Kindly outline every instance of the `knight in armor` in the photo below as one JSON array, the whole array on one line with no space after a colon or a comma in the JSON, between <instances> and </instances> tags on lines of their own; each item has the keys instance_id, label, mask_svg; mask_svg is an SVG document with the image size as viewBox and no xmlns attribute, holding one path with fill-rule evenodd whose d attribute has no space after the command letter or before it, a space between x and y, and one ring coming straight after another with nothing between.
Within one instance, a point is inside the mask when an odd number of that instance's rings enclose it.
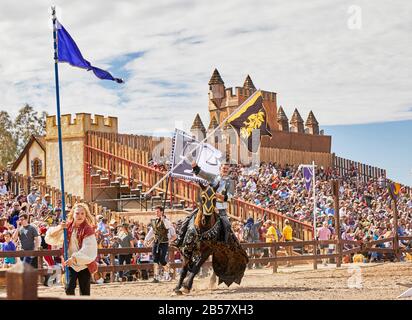
<instances>
[{"instance_id":1,"label":"knight in armor","mask_svg":"<svg viewBox=\"0 0 412 320\"><path fill-rule=\"evenodd\" d=\"M216 189L216 196L217 200L216 204L216 208L223 224L224 233L225 237L224 241L227 243L231 228L231 225L227 215L228 201L233 197L234 193L234 184L233 180L229 177L229 168L230 168L228 164L222 164L220 168L220 175L215 175L204 171L198 166L196 162L192 162L192 170L197 176L202 178L206 180L212 187ZM174 244L178 247L182 245L187 228L190 220L195 212L186 217L181 226L178 237Z\"/></svg>"},{"instance_id":2,"label":"knight in armor","mask_svg":"<svg viewBox=\"0 0 412 320\"><path fill-rule=\"evenodd\" d=\"M151 282L158 283L161 278L161 269L164 268L164 271L167 275L169 272L169 268L168 264L166 260L166 256L168 251L169 239L169 231L172 227L171 223L166 217L164 213L164 209L162 206L156 207L156 219L151 219L150 228L145 238L144 242L146 244L154 238L153 246L152 250L154 266L154 280Z\"/></svg>"}]
</instances>

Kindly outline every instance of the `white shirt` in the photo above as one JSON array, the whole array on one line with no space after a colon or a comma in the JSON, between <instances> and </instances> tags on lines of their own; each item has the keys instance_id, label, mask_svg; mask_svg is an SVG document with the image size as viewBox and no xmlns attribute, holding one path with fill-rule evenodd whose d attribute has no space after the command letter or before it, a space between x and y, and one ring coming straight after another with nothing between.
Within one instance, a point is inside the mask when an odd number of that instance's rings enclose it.
<instances>
[{"instance_id":1,"label":"white shirt","mask_svg":"<svg viewBox=\"0 0 412 320\"><path fill-rule=\"evenodd\" d=\"M68 249L68 256L76 258L76 262L71 267L77 272L86 269L88 264L95 260L97 256L97 243L96 238L94 234L84 238L81 249L77 240L77 228L73 228ZM49 234L58 227L52 227L48 229L45 237L45 241L50 245L55 245L61 247L63 246L64 239L63 230L52 236Z\"/></svg>"},{"instance_id":2,"label":"white shirt","mask_svg":"<svg viewBox=\"0 0 412 320\"><path fill-rule=\"evenodd\" d=\"M0 195L4 195L7 194L7 186L5 185L1 186L0 187Z\"/></svg>"},{"instance_id":3,"label":"white shirt","mask_svg":"<svg viewBox=\"0 0 412 320\"><path fill-rule=\"evenodd\" d=\"M173 226L172 224L168 230L168 237L169 241L175 237L176 235L176 231L174 227Z\"/></svg>"}]
</instances>

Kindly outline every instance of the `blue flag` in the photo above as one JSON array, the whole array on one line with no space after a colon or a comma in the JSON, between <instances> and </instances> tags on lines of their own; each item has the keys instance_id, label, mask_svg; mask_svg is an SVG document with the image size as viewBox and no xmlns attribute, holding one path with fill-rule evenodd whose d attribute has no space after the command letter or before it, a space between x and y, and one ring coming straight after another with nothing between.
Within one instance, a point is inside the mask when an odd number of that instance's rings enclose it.
<instances>
[{"instance_id":1,"label":"blue flag","mask_svg":"<svg viewBox=\"0 0 412 320\"><path fill-rule=\"evenodd\" d=\"M305 184L306 190L310 190L312 183L313 172L312 168L308 167L303 167L303 175L305 180Z\"/></svg>"},{"instance_id":2,"label":"blue flag","mask_svg":"<svg viewBox=\"0 0 412 320\"><path fill-rule=\"evenodd\" d=\"M99 78L102 79L115 81L119 83L125 82L119 78L115 78L108 72L99 68L92 66L90 62L84 59L78 47L70 35L62 25L56 20L57 26L57 38L58 42L57 46L58 54L58 62L66 62L73 66L88 70L88 71L92 70L95 75Z\"/></svg>"}]
</instances>

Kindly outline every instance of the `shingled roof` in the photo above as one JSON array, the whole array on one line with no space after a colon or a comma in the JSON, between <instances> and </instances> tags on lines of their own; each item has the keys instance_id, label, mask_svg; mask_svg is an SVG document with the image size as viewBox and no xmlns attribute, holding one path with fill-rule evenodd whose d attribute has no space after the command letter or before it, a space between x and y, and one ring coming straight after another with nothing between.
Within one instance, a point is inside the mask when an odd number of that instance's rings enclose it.
<instances>
[{"instance_id":1,"label":"shingled roof","mask_svg":"<svg viewBox=\"0 0 412 320\"><path fill-rule=\"evenodd\" d=\"M248 74L243 85L243 88L247 89L251 89L256 90L256 87L255 87L251 78Z\"/></svg>"},{"instance_id":2,"label":"shingled roof","mask_svg":"<svg viewBox=\"0 0 412 320\"><path fill-rule=\"evenodd\" d=\"M310 112L307 119L305 124L306 126L311 125L315 125L313 124L317 125L319 124L312 111L310 111Z\"/></svg>"},{"instance_id":3,"label":"shingled roof","mask_svg":"<svg viewBox=\"0 0 412 320\"><path fill-rule=\"evenodd\" d=\"M201 119L199 114L196 114L195 118L192 125L191 130L193 130L200 129L204 131L205 129L204 125Z\"/></svg>"},{"instance_id":4,"label":"shingled roof","mask_svg":"<svg viewBox=\"0 0 412 320\"><path fill-rule=\"evenodd\" d=\"M297 109L296 107L295 109L291 119L290 123L302 123L304 122L302 118Z\"/></svg>"},{"instance_id":5,"label":"shingled roof","mask_svg":"<svg viewBox=\"0 0 412 320\"><path fill-rule=\"evenodd\" d=\"M284 120L288 121L288 119L281 105L278 110L277 116L277 120Z\"/></svg>"},{"instance_id":6,"label":"shingled roof","mask_svg":"<svg viewBox=\"0 0 412 320\"><path fill-rule=\"evenodd\" d=\"M215 68L211 78L208 84L210 85L219 84L224 84L224 83L217 69Z\"/></svg>"},{"instance_id":7,"label":"shingled roof","mask_svg":"<svg viewBox=\"0 0 412 320\"><path fill-rule=\"evenodd\" d=\"M218 123L215 117L213 117L210 122L209 127L208 125L208 129L216 129L214 128L218 127Z\"/></svg>"}]
</instances>

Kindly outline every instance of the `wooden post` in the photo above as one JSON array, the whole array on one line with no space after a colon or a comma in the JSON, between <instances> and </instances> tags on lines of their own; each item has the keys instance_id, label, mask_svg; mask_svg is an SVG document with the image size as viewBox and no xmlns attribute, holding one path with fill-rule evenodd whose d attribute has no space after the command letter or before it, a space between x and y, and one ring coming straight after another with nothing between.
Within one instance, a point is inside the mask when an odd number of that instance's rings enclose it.
<instances>
[{"instance_id":1,"label":"wooden post","mask_svg":"<svg viewBox=\"0 0 412 320\"><path fill-rule=\"evenodd\" d=\"M400 256L399 245L398 226L398 219L397 204L396 200L392 199L393 211L393 215L394 225L393 230L394 228L393 234L394 232L394 240L393 247L397 261L400 261Z\"/></svg>"},{"instance_id":2,"label":"wooden post","mask_svg":"<svg viewBox=\"0 0 412 320\"><path fill-rule=\"evenodd\" d=\"M336 253L339 255L336 259L336 266L339 267L341 266L342 259L342 255L341 234L340 230L339 201L339 184L338 180L332 180L331 183L332 190L334 202L335 218L335 230L337 237L336 249Z\"/></svg>"},{"instance_id":3,"label":"wooden post","mask_svg":"<svg viewBox=\"0 0 412 320\"><path fill-rule=\"evenodd\" d=\"M6 272L7 296L7 300L38 300L37 289L37 271L33 267L26 263L21 263L19 262Z\"/></svg>"},{"instance_id":4,"label":"wooden post","mask_svg":"<svg viewBox=\"0 0 412 320\"><path fill-rule=\"evenodd\" d=\"M37 270L42 270L43 268L43 258L42 256L38 256L37 259ZM39 275L38 277L40 284L42 281L43 276ZM36 259L36 257L33 258Z\"/></svg>"},{"instance_id":5,"label":"wooden post","mask_svg":"<svg viewBox=\"0 0 412 320\"><path fill-rule=\"evenodd\" d=\"M313 249L314 258L313 263L313 269L316 270L317 270L317 255L318 241L316 240L314 240Z\"/></svg>"},{"instance_id":6,"label":"wooden post","mask_svg":"<svg viewBox=\"0 0 412 320\"><path fill-rule=\"evenodd\" d=\"M169 265L169 275L171 272L171 277L174 281L176 278L176 268L173 268L173 272L172 269L170 266L171 263L174 263L174 257L175 249L169 247L168 261Z\"/></svg>"},{"instance_id":7,"label":"wooden post","mask_svg":"<svg viewBox=\"0 0 412 320\"><path fill-rule=\"evenodd\" d=\"M277 261L277 244L276 242L273 248L274 252L274 257L275 259L272 265L273 266L272 273L277 273L278 266Z\"/></svg>"},{"instance_id":8,"label":"wooden post","mask_svg":"<svg viewBox=\"0 0 412 320\"><path fill-rule=\"evenodd\" d=\"M113 254L110 254L111 266L113 266L114 268L115 264L115 254L111 253ZM115 278L115 271L113 271L111 272L110 281L113 282L114 282Z\"/></svg>"}]
</instances>

